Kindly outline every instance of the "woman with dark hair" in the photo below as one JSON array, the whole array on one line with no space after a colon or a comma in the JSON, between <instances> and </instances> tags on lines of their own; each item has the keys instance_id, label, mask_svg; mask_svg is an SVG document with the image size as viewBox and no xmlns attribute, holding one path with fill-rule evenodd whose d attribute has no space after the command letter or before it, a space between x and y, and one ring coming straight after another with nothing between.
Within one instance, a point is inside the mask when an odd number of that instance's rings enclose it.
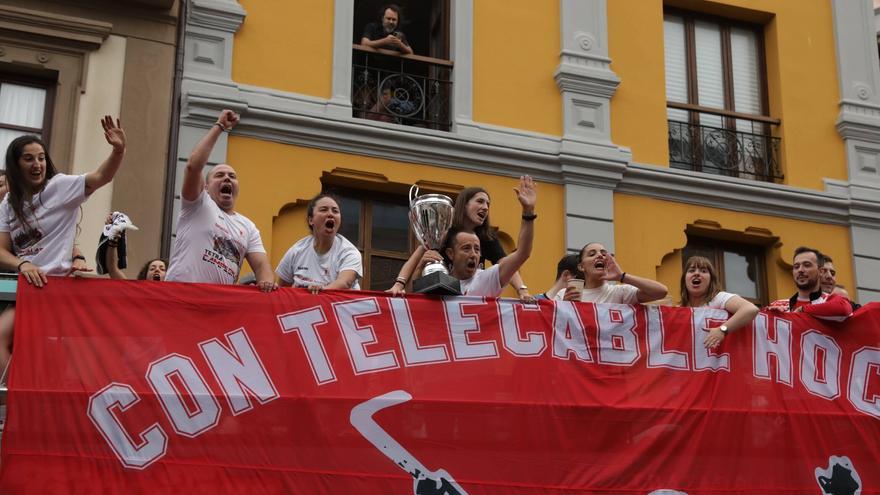
<instances>
[{"instance_id":1,"label":"woman with dark hair","mask_svg":"<svg viewBox=\"0 0 880 495\"><path fill-rule=\"evenodd\" d=\"M706 307L725 310L732 315L726 322L716 327L706 328L709 333L704 342L704 347L715 349L724 339L728 333L736 330L748 324L755 318L759 311L756 306L738 295L720 290L717 274L715 269L710 260L701 256L692 256L686 261L680 282L681 298L681 307Z\"/></svg>"},{"instance_id":2,"label":"woman with dark hair","mask_svg":"<svg viewBox=\"0 0 880 495\"><path fill-rule=\"evenodd\" d=\"M276 270L279 285L283 287L293 286L307 288L314 294L323 289L359 289L358 280L362 275L362 256L355 246L338 232L342 221L340 208L335 198L331 195L322 193L314 197L307 206L307 222L311 234L298 241L287 251Z\"/></svg>"},{"instance_id":3,"label":"woman with dark hair","mask_svg":"<svg viewBox=\"0 0 880 495\"><path fill-rule=\"evenodd\" d=\"M20 273L27 283L40 287L48 282L47 275L68 276L73 266L72 254L76 232L76 221L80 206L94 191L111 182L123 160L126 144L125 134L118 120L105 116L101 121L106 141L113 147L109 157L93 172L77 176L58 173L42 141L36 136L28 135L17 138L11 142L6 152L5 163L9 192L0 205L0 268ZM0 371L5 367L11 354L14 309L11 305L0 316Z\"/></svg>"},{"instance_id":4,"label":"woman with dark hair","mask_svg":"<svg viewBox=\"0 0 880 495\"><path fill-rule=\"evenodd\" d=\"M480 241L480 267L483 267L485 260L489 260L493 265L498 263L506 254L491 225L489 218L490 198L488 193L483 187L469 187L462 190L457 197L454 205L453 222L453 228L459 228L463 231L476 234ZM419 246L401 270L395 283L389 291L395 295L403 293L405 285L414 271L418 271L417 266L421 260L441 261L440 259L434 260L431 256L424 258L425 251L424 247ZM515 272L509 284L517 290L520 300L527 301L535 300L530 294L519 273Z\"/></svg>"}]
</instances>

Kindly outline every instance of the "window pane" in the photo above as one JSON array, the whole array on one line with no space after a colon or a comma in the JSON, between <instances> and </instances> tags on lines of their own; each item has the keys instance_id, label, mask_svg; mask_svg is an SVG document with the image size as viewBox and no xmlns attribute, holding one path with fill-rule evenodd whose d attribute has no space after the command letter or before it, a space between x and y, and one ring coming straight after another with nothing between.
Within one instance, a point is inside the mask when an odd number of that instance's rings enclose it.
<instances>
[{"instance_id":1,"label":"window pane","mask_svg":"<svg viewBox=\"0 0 880 495\"><path fill-rule=\"evenodd\" d=\"M664 20L664 40L666 87L666 97L668 101L688 103L687 87L687 72L685 30L684 20L678 16L665 15ZM682 110L668 109L669 120L688 121L687 112Z\"/></svg>"},{"instance_id":2,"label":"window pane","mask_svg":"<svg viewBox=\"0 0 880 495\"><path fill-rule=\"evenodd\" d=\"M725 250L723 255L724 263L725 291L734 293L746 298L758 299L757 276L757 261L755 255L745 255L738 253Z\"/></svg>"},{"instance_id":3,"label":"window pane","mask_svg":"<svg viewBox=\"0 0 880 495\"><path fill-rule=\"evenodd\" d=\"M404 205L375 201L372 208L372 249L402 252L409 252L409 239L408 235L410 226L408 216L409 208Z\"/></svg>"},{"instance_id":4,"label":"window pane","mask_svg":"<svg viewBox=\"0 0 880 495\"><path fill-rule=\"evenodd\" d=\"M759 66L758 42L756 32L735 27L730 29L734 101L735 110L742 113L761 114L762 103ZM737 122L737 129L742 131L751 132L751 124Z\"/></svg>"},{"instance_id":5,"label":"window pane","mask_svg":"<svg viewBox=\"0 0 880 495\"><path fill-rule=\"evenodd\" d=\"M362 205L362 201L349 197L339 196L337 197L342 215L342 222L338 233L342 235L347 239L358 247L363 248L359 233L361 229Z\"/></svg>"},{"instance_id":6,"label":"window pane","mask_svg":"<svg viewBox=\"0 0 880 495\"><path fill-rule=\"evenodd\" d=\"M0 129L0 148L4 156L7 149L12 140L20 136L28 134L24 132L5 129ZM0 161L0 169L5 168L5 159Z\"/></svg>"},{"instance_id":7,"label":"window pane","mask_svg":"<svg viewBox=\"0 0 880 495\"><path fill-rule=\"evenodd\" d=\"M43 125L44 111L46 95L45 89L7 83L3 83L0 87L0 123L8 124L41 129Z\"/></svg>"},{"instance_id":8,"label":"window pane","mask_svg":"<svg viewBox=\"0 0 880 495\"><path fill-rule=\"evenodd\" d=\"M385 290L391 287L394 283L399 272L406 260L392 259L379 257L375 255L371 257L370 268L370 290Z\"/></svg>"},{"instance_id":9,"label":"window pane","mask_svg":"<svg viewBox=\"0 0 880 495\"><path fill-rule=\"evenodd\" d=\"M702 106L723 109L724 105L723 73L720 29L718 25L702 21L695 21L695 33L698 97L698 103ZM722 127L721 117L702 114L700 124L715 127Z\"/></svg>"}]
</instances>

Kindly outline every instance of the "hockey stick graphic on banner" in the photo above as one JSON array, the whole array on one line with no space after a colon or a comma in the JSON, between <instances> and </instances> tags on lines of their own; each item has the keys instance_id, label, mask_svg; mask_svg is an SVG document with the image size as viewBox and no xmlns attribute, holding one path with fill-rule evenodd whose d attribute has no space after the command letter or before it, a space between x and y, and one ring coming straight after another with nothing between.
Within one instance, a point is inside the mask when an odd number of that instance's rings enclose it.
<instances>
[{"instance_id":1,"label":"hockey stick graphic on banner","mask_svg":"<svg viewBox=\"0 0 880 495\"><path fill-rule=\"evenodd\" d=\"M466 491L457 483L447 471L441 468L435 471L430 471L418 460L377 424L373 418L374 414L383 409L409 401L413 398L407 391L397 390L373 398L352 408L350 419L351 424L376 448L414 478L414 495L467 495Z\"/></svg>"}]
</instances>

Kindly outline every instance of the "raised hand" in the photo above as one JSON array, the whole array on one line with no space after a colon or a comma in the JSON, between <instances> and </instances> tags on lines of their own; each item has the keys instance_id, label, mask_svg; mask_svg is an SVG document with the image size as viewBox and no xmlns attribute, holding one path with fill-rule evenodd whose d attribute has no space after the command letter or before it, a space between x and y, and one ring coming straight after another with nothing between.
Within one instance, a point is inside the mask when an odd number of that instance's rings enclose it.
<instances>
[{"instance_id":1,"label":"raised hand","mask_svg":"<svg viewBox=\"0 0 880 495\"><path fill-rule=\"evenodd\" d=\"M611 281L619 281L623 274L622 270L617 263L613 255L614 254L609 254L604 257L605 265L605 272L603 276L602 275L602 280Z\"/></svg>"},{"instance_id":2,"label":"raised hand","mask_svg":"<svg viewBox=\"0 0 880 495\"><path fill-rule=\"evenodd\" d=\"M111 116L105 115L101 121L101 124L104 131L105 140L112 146L115 152L119 153L124 151L126 146L126 138L125 133L121 126L119 119L114 120Z\"/></svg>"},{"instance_id":3,"label":"raised hand","mask_svg":"<svg viewBox=\"0 0 880 495\"><path fill-rule=\"evenodd\" d=\"M514 189L518 200L522 206L524 214L533 214L537 197L536 186L533 180L529 175L519 177L520 179L519 187Z\"/></svg>"},{"instance_id":4,"label":"raised hand","mask_svg":"<svg viewBox=\"0 0 880 495\"><path fill-rule=\"evenodd\" d=\"M239 121L241 117L231 110L226 109L221 112L217 122L221 124L227 131L231 130Z\"/></svg>"}]
</instances>

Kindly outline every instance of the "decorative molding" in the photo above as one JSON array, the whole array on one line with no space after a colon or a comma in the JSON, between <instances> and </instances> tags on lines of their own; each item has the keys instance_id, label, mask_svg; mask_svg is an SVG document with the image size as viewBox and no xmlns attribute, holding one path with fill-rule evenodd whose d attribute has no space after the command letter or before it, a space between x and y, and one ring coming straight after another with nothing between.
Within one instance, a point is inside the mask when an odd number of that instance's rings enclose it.
<instances>
[{"instance_id":1,"label":"decorative molding","mask_svg":"<svg viewBox=\"0 0 880 495\"><path fill-rule=\"evenodd\" d=\"M853 202L849 197L833 192L796 188L789 186L716 175L633 163L629 165L616 192L650 197L676 202L730 210L838 225L850 225L852 220L850 208ZM880 215L873 220L873 226L880 229Z\"/></svg>"},{"instance_id":2,"label":"decorative molding","mask_svg":"<svg viewBox=\"0 0 880 495\"><path fill-rule=\"evenodd\" d=\"M79 44L88 50L97 50L110 34L113 27L111 23L103 22L90 19L63 15L41 11L31 10L12 6L0 5L0 29L47 37Z\"/></svg>"},{"instance_id":3,"label":"decorative molding","mask_svg":"<svg viewBox=\"0 0 880 495\"><path fill-rule=\"evenodd\" d=\"M189 13L187 21L187 28L192 27L199 27L231 33L237 33L246 16L246 12L236 0L190 0L190 4Z\"/></svg>"}]
</instances>

